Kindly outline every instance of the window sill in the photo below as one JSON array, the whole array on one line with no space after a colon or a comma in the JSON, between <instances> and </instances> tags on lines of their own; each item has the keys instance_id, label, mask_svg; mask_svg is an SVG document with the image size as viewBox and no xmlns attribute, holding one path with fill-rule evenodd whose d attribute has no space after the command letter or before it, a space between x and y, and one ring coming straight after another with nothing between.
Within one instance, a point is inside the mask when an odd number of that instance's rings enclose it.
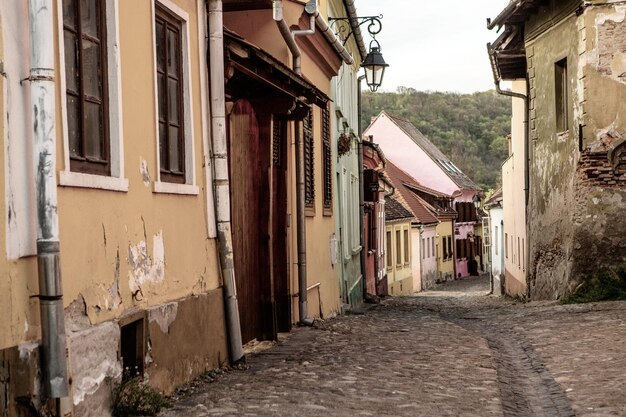
<instances>
[{"instance_id":1,"label":"window sill","mask_svg":"<svg viewBox=\"0 0 626 417\"><path fill-rule=\"evenodd\" d=\"M121 192L128 192L129 186L128 179L124 178L113 177L66 171L59 171L59 185L69 187L73 187L97 189Z\"/></svg>"},{"instance_id":2,"label":"window sill","mask_svg":"<svg viewBox=\"0 0 626 417\"><path fill-rule=\"evenodd\" d=\"M156 193L168 194L187 195L199 195L199 187L195 185L163 182L154 182L153 192Z\"/></svg>"}]
</instances>

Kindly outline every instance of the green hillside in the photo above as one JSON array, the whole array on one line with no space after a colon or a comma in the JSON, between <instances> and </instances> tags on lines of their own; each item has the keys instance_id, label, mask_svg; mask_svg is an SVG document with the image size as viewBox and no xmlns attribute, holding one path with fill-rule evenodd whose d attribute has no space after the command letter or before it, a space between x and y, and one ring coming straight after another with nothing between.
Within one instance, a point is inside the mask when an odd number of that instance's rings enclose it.
<instances>
[{"instance_id":1,"label":"green hillside","mask_svg":"<svg viewBox=\"0 0 626 417\"><path fill-rule=\"evenodd\" d=\"M400 87L396 93L363 93L362 129L366 128L372 117L377 115L382 110L409 120L460 168L479 185L486 190L494 188L501 183L501 165L508 155L508 145L507 136L510 132L511 99L491 91L467 94L432 92L420 92L410 88Z\"/></svg>"}]
</instances>

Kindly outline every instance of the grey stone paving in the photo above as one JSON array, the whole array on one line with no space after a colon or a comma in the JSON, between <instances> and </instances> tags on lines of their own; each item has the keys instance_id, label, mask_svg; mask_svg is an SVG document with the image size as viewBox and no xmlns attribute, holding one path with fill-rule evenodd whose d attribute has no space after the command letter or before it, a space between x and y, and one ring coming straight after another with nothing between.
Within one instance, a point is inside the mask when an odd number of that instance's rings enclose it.
<instances>
[{"instance_id":1,"label":"grey stone paving","mask_svg":"<svg viewBox=\"0 0 626 417\"><path fill-rule=\"evenodd\" d=\"M626 416L626 303L619 302L566 306L543 303L522 304L486 296L488 283L485 277L447 283L436 290L413 297L388 299L364 315L346 316L322 322L315 328L295 329L283 343L248 357L249 370L230 372L213 383L199 384L192 395L176 401L172 408L161 413L161 417L238 416L620 416Z\"/></svg>"}]
</instances>

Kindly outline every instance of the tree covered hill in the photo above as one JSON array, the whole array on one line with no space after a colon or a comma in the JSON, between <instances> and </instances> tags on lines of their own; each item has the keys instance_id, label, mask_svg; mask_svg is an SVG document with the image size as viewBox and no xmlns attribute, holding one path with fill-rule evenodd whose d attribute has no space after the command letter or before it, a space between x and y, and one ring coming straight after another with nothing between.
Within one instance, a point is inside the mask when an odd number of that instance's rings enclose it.
<instances>
[{"instance_id":1,"label":"tree covered hill","mask_svg":"<svg viewBox=\"0 0 626 417\"><path fill-rule=\"evenodd\" d=\"M409 120L477 184L486 190L494 188L501 183L501 164L508 156L508 143L507 136L510 132L511 99L491 91L464 94L441 92L422 92L401 86L396 93L363 93L362 108L363 130L368 126L372 118L384 110L389 113Z\"/></svg>"}]
</instances>

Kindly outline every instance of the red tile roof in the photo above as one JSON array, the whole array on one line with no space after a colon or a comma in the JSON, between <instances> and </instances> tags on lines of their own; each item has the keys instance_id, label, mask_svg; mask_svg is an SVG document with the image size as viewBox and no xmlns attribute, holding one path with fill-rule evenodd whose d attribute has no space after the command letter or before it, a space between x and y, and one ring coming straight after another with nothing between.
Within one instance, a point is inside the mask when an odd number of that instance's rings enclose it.
<instances>
[{"instance_id":1,"label":"red tile roof","mask_svg":"<svg viewBox=\"0 0 626 417\"><path fill-rule=\"evenodd\" d=\"M410 190L409 186L406 185L419 186L416 180L407 173L388 161L387 160L386 172L397 191L410 208L419 223L426 224L438 223L438 220L435 214L428 208L429 206L426 202Z\"/></svg>"}]
</instances>

